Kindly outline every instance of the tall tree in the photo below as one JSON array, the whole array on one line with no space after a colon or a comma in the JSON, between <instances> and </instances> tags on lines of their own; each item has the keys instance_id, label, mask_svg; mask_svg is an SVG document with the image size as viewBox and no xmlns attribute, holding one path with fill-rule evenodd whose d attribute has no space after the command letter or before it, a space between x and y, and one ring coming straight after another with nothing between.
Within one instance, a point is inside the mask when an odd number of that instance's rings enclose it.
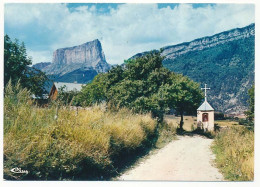
<instances>
[{"instance_id":1,"label":"tall tree","mask_svg":"<svg viewBox=\"0 0 260 187\"><path fill-rule=\"evenodd\" d=\"M32 61L30 57L28 57L24 43L20 43L16 38L14 42L13 42L8 35L5 35L4 38L4 85L5 87L9 80L11 80L12 84L16 84L20 79L20 84L24 87L25 87L31 90L31 92L38 96L40 96L44 91L43 86L44 88L44 82L48 80L47 76L42 72L34 68L28 66L32 64Z\"/></svg>"},{"instance_id":2,"label":"tall tree","mask_svg":"<svg viewBox=\"0 0 260 187\"><path fill-rule=\"evenodd\" d=\"M107 91L107 96L108 100L112 106L121 107L126 107L130 108L136 112L151 112L153 116L159 120L157 121L162 121L164 113L166 109L164 102L160 102L163 100L159 92L160 86L167 82L167 79L170 73L170 71L162 67L162 61L164 58L159 54L161 53L155 51L148 54L139 58L128 60L125 64L123 70L121 74L121 79L117 83L112 85Z\"/></svg>"},{"instance_id":3,"label":"tall tree","mask_svg":"<svg viewBox=\"0 0 260 187\"><path fill-rule=\"evenodd\" d=\"M255 106L254 108L255 96L255 92L254 94L255 90L255 86L253 85L248 91L249 98L248 103L249 101L249 110L245 112L245 113L247 117L250 122L254 122L254 110Z\"/></svg>"},{"instance_id":4,"label":"tall tree","mask_svg":"<svg viewBox=\"0 0 260 187\"><path fill-rule=\"evenodd\" d=\"M172 77L172 81L171 83L168 87L169 99L168 97L170 107L175 109L178 114L180 114L181 118L180 123L180 129L183 129L183 125L184 123L183 119L184 113L191 114L192 114L196 113L196 109L198 108L200 103L203 98L203 95L199 84L189 79L188 77L180 75L175 75Z\"/></svg>"},{"instance_id":5,"label":"tall tree","mask_svg":"<svg viewBox=\"0 0 260 187\"><path fill-rule=\"evenodd\" d=\"M10 79L14 82L16 83L19 79L23 80L26 79L26 74L27 66L32 64L32 63L31 59L27 57L26 51L24 43L20 44L18 40L16 38L14 42L10 39L8 35L5 35L4 38L4 85L6 85Z\"/></svg>"}]
</instances>

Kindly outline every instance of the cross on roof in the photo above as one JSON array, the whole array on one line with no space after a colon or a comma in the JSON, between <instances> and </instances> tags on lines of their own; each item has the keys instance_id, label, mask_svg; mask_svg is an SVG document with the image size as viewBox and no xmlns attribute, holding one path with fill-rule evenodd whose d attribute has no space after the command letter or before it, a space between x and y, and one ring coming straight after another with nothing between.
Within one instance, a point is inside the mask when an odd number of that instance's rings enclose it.
<instances>
[{"instance_id":1,"label":"cross on roof","mask_svg":"<svg viewBox=\"0 0 260 187\"><path fill-rule=\"evenodd\" d=\"M207 88L207 84L205 84L205 87L200 89L204 90L203 89L205 90L205 102L207 100L206 97L208 96L206 94L207 90L210 90L210 88Z\"/></svg>"}]
</instances>

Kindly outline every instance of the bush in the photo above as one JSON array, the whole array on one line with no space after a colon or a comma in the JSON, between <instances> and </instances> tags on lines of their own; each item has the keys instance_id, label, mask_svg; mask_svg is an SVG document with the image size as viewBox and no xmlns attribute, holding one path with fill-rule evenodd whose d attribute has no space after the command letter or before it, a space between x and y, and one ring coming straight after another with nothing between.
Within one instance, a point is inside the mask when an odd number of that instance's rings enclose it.
<instances>
[{"instance_id":1,"label":"bush","mask_svg":"<svg viewBox=\"0 0 260 187\"><path fill-rule=\"evenodd\" d=\"M224 114L225 113L219 112L215 112L214 115L214 119L217 120L224 120L225 119Z\"/></svg>"},{"instance_id":2,"label":"bush","mask_svg":"<svg viewBox=\"0 0 260 187\"><path fill-rule=\"evenodd\" d=\"M240 126L241 125L247 125L248 124L248 120L246 119L240 119L238 121Z\"/></svg>"},{"instance_id":3,"label":"bush","mask_svg":"<svg viewBox=\"0 0 260 187\"><path fill-rule=\"evenodd\" d=\"M9 84L6 89L5 93L4 108L4 179L30 180L99 180L103 175L104 179L116 173L117 169L116 160L120 160L122 154L127 154L143 146L146 141L156 132L157 125L156 121L151 118L150 114L142 115L133 114L131 111L123 108L117 113L107 111L105 107L101 105L96 105L88 109L80 108L74 110L70 107L64 106L60 107L57 112L56 105L52 105L47 108L41 108L34 106L32 101L29 97L30 93L27 89L23 89L18 85L13 87ZM16 174L9 171L16 166L24 170L28 170L29 174Z\"/></svg>"},{"instance_id":4,"label":"bush","mask_svg":"<svg viewBox=\"0 0 260 187\"><path fill-rule=\"evenodd\" d=\"M254 179L254 132L249 130L245 127L239 127L234 127L225 129L219 132L215 139L214 144L212 147L213 150L216 155L216 160L217 166L221 171L226 179L234 181L250 181Z\"/></svg>"},{"instance_id":5,"label":"bush","mask_svg":"<svg viewBox=\"0 0 260 187\"><path fill-rule=\"evenodd\" d=\"M238 121L239 125L249 126L253 128L254 128L254 121L252 121L248 119L239 119Z\"/></svg>"}]
</instances>

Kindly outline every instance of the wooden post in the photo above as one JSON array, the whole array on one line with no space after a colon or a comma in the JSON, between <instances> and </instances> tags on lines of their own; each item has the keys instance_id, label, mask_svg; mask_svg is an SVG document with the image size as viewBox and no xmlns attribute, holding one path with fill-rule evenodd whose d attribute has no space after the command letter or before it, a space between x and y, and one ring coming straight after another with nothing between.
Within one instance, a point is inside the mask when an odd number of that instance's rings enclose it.
<instances>
[{"instance_id":1,"label":"wooden post","mask_svg":"<svg viewBox=\"0 0 260 187\"><path fill-rule=\"evenodd\" d=\"M58 118L58 107L57 105L56 112L54 118L54 120L57 120Z\"/></svg>"},{"instance_id":2,"label":"wooden post","mask_svg":"<svg viewBox=\"0 0 260 187\"><path fill-rule=\"evenodd\" d=\"M78 116L78 107L76 107L76 116Z\"/></svg>"}]
</instances>

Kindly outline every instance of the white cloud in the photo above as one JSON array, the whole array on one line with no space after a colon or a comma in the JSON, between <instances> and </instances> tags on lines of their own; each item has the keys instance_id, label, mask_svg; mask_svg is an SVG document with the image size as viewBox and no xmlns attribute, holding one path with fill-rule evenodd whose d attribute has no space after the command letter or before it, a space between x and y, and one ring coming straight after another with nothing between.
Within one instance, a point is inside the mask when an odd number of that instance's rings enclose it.
<instances>
[{"instance_id":1,"label":"white cloud","mask_svg":"<svg viewBox=\"0 0 260 187\"><path fill-rule=\"evenodd\" d=\"M53 53L50 51L37 51L27 50L27 53L28 57L31 57L33 62L37 62L37 63L42 62L51 62L52 56ZM34 64L36 63L32 63Z\"/></svg>"},{"instance_id":2,"label":"white cloud","mask_svg":"<svg viewBox=\"0 0 260 187\"><path fill-rule=\"evenodd\" d=\"M30 53L36 63L40 59L45 59L44 55L52 54L53 50L59 48L77 45L96 39L100 39L108 62L113 64L122 62L136 53L153 49L158 49L163 46L192 40L196 38L215 34L219 32L237 27L242 27L254 22L254 5L232 4L216 4L218 5L195 8L188 4L181 4L173 9L169 8L158 9L156 4L125 4L121 5L116 9L111 9L110 13L102 14L97 14L95 6L84 6L76 8L74 11L70 12L66 5L62 4L8 4L5 8L5 22L11 27L25 27L29 25L34 25L40 29L46 27L49 31L49 35L55 38L50 46L45 46L51 51L39 53L30 48ZM50 61L53 56L46 56L46 60ZM19 12L19 16L15 15Z\"/></svg>"}]
</instances>

